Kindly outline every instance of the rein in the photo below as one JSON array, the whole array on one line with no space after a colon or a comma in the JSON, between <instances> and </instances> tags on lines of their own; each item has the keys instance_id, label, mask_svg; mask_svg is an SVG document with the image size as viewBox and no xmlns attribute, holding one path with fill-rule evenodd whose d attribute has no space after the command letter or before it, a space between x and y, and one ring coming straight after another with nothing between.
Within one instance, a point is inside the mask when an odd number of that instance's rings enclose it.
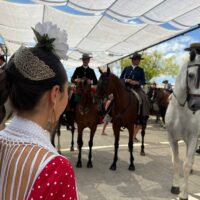
<instances>
[{"instance_id":1,"label":"rein","mask_svg":"<svg viewBox=\"0 0 200 200\"><path fill-rule=\"evenodd\" d=\"M176 100L181 107L184 107L186 102L187 102L187 97L184 102L185 103L180 103L177 97L173 91L172 95L173 94Z\"/></svg>"}]
</instances>

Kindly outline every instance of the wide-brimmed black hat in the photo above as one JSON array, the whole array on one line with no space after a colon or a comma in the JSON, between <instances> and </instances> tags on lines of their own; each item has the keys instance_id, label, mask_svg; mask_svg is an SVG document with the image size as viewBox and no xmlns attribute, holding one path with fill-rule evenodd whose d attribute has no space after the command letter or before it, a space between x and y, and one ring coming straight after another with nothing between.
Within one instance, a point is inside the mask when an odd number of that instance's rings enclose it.
<instances>
[{"instance_id":1,"label":"wide-brimmed black hat","mask_svg":"<svg viewBox=\"0 0 200 200\"><path fill-rule=\"evenodd\" d=\"M88 59L92 58L92 56L86 53L83 53L82 56L81 60L82 59Z\"/></svg>"},{"instance_id":2,"label":"wide-brimmed black hat","mask_svg":"<svg viewBox=\"0 0 200 200\"><path fill-rule=\"evenodd\" d=\"M0 60L3 60L5 63L6 61L4 57L4 55L0 55Z\"/></svg>"},{"instance_id":3,"label":"wide-brimmed black hat","mask_svg":"<svg viewBox=\"0 0 200 200\"><path fill-rule=\"evenodd\" d=\"M200 43L192 43L191 45L190 43L190 47L183 49L186 51L191 51L193 49L200 49Z\"/></svg>"},{"instance_id":4,"label":"wide-brimmed black hat","mask_svg":"<svg viewBox=\"0 0 200 200\"><path fill-rule=\"evenodd\" d=\"M135 60L142 60L143 59L141 54L137 53L134 53L130 58L130 59Z\"/></svg>"},{"instance_id":5,"label":"wide-brimmed black hat","mask_svg":"<svg viewBox=\"0 0 200 200\"><path fill-rule=\"evenodd\" d=\"M163 83L168 83L168 80L163 80L162 84Z\"/></svg>"}]
</instances>

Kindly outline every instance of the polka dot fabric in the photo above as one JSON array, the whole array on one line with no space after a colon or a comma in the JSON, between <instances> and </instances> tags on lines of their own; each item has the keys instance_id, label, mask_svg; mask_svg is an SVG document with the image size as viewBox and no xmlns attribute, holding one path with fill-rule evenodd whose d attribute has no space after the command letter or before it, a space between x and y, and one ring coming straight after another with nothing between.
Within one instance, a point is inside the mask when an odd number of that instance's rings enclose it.
<instances>
[{"instance_id":1,"label":"polka dot fabric","mask_svg":"<svg viewBox=\"0 0 200 200\"><path fill-rule=\"evenodd\" d=\"M48 163L44 168L36 180L33 186L30 194L27 200L77 200L78 198L76 190L76 186L73 167L72 166L70 162L65 158L60 156L57 156Z\"/></svg>"}]
</instances>

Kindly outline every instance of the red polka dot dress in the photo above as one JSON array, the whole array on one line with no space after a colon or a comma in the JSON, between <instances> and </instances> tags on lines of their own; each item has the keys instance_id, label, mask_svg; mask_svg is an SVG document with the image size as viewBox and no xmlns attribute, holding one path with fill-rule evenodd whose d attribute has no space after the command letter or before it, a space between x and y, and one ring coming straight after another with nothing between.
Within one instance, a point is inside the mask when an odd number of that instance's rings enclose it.
<instances>
[{"instance_id":1,"label":"red polka dot dress","mask_svg":"<svg viewBox=\"0 0 200 200\"><path fill-rule=\"evenodd\" d=\"M26 199L31 200L37 200L41 199L49 200L53 199L58 200L76 200L78 199L76 191L76 187L74 173L71 163L65 158L61 156L58 156L53 159L47 164L39 175L35 182L33 186L30 194L28 198Z\"/></svg>"}]
</instances>

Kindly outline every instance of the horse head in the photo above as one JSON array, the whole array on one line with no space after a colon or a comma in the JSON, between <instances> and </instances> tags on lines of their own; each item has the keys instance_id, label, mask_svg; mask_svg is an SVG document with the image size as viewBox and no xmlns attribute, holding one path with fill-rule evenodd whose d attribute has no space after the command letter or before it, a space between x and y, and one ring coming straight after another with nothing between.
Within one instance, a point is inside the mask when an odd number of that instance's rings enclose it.
<instances>
[{"instance_id":1,"label":"horse head","mask_svg":"<svg viewBox=\"0 0 200 200\"><path fill-rule=\"evenodd\" d=\"M200 109L200 50L198 49L193 49L190 53L190 59L188 63L184 64L180 71L179 75L177 77L173 93L176 99L180 106L185 106L186 102L187 104L189 109L194 112Z\"/></svg>"},{"instance_id":2,"label":"horse head","mask_svg":"<svg viewBox=\"0 0 200 200\"><path fill-rule=\"evenodd\" d=\"M187 89L187 97L188 105L189 109L195 112L196 111L200 109L200 49L193 49L190 53L190 60L188 64L187 71L186 83Z\"/></svg>"},{"instance_id":3,"label":"horse head","mask_svg":"<svg viewBox=\"0 0 200 200\"><path fill-rule=\"evenodd\" d=\"M103 98L107 96L112 93L110 89L111 83L110 78L112 75L111 71L110 73L110 69L108 66L107 69L104 73L99 67L99 71L101 75L98 82L97 87L97 96L101 98Z\"/></svg>"}]
</instances>

